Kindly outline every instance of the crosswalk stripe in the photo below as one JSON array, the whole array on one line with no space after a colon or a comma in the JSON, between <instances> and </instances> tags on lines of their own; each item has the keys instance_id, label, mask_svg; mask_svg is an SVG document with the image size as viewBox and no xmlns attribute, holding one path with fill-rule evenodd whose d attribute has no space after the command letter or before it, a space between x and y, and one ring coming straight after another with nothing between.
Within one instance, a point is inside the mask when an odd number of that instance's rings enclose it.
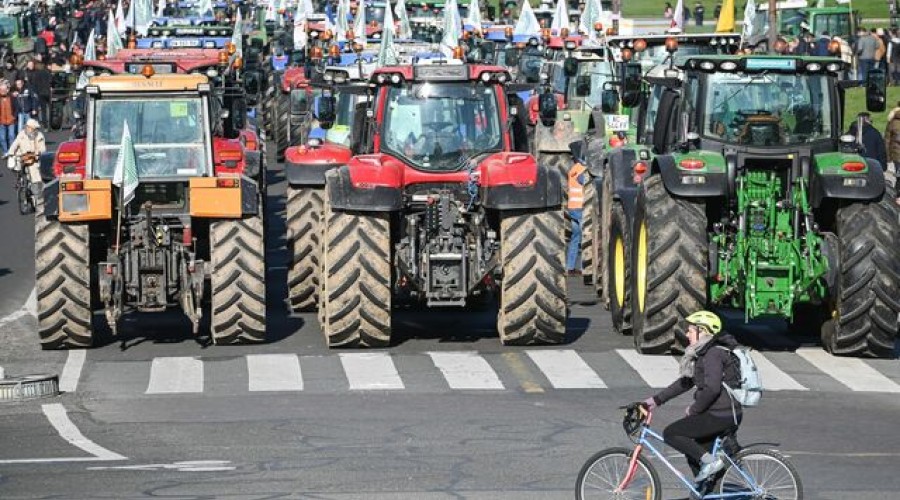
<instances>
[{"instance_id":1,"label":"crosswalk stripe","mask_svg":"<svg viewBox=\"0 0 900 500\"><path fill-rule=\"evenodd\" d=\"M404 389L404 385L390 356L385 353L341 353L339 356L349 383L349 389L354 390L387 390Z\"/></svg>"},{"instance_id":2,"label":"crosswalk stripe","mask_svg":"<svg viewBox=\"0 0 900 500\"><path fill-rule=\"evenodd\" d=\"M199 359L192 357L157 357L152 360L150 378L146 394L198 393L203 392L204 383L203 370L203 362Z\"/></svg>"},{"instance_id":3,"label":"crosswalk stripe","mask_svg":"<svg viewBox=\"0 0 900 500\"><path fill-rule=\"evenodd\" d=\"M651 388L661 388L666 387L676 380L679 376L679 362L672 357L666 356L642 355L632 350L622 349L615 350L644 380Z\"/></svg>"},{"instance_id":4,"label":"crosswalk stripe","mask_svg":"<svg viewBox=\"0 0 900 500\"><path fill-rule=\"evenodd\" d=\"M428 354L436 366L442 373L451 389L498 390L505 389L498 376L485 359L475 352L429 352Z\"/></svg>"},{"instance_id":5,"label":"crosswalk stripe","mask_svg":"<svg viewBox=\"0 0 900 500\"><path fill-rule=\"evenodd\" d=\"M818 348L797 349L797 354L820 370L854 391L865 392L877 392L900 393L900 386L861 360L852 358L845 358L833 356Z\"/></svg>"},{"instance_id":6,"label":"crosswalk stripe","mask_svg":"<svg viewBox=\"0 0 900 500\"><path fill-rule=\"evenodd\" d=\"M805 391L809 389L799 383L789 375L780 369L758 351L751 351L751 356L756 363L764 390L778 391L785 390L790 390Z\"/></svg>"},{"instance_id":7,"label":"crosswalk stripe","mask_svg":"<svg viewBox=\"0 0 900 500\"><path fill-rule=\"evenodd\" d=\"M559 389L580 389L607 388L606 384L602 380L574 350L530 350L525 352L548 379L553 387Z\"/></svg>"},{"instance_id":8,"label":"crosswalk stripe","mask_svg":"<svg viewBox=\"0 0 900 500\"><path fill-rule=\"evenodd\" d=\"M246 356L248 375L249 392L263 391L303 391L303 383L300 362L296 354L258 354Z\"/></svg>"}]
</instances>

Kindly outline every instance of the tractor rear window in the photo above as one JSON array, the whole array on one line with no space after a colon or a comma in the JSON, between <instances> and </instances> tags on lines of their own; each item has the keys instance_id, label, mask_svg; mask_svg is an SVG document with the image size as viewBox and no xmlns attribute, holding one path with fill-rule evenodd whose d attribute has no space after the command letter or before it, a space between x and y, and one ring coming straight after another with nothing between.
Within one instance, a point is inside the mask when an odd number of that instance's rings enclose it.
<instances>
[{"instance_id":1,"label":"tractor rear window","mask_svg":"<svg viewBox=\"0 0 900 500\"><path fill-rule=\"evenodd\" d=\"M113 99L96 101L95 107L92 166L95 177L112 177L121 143L126 120L134 144L137 169L139 177L185 177L203 175L207 166L207 141L201 102L200 98L142 98L138 100Z\"/></svg>"},{"instance_id":2,"label":"tractor rear window","mask_svg":"<svg viewBox=\"0 0 900 500\"><path fill-rule=\"evenodd\" d=\"M11 38L17 34L16 22L13 18L6 16L0 16L0 39L5 38Z\"/></svg>"},{"instance_id":3,"label":"tractor rear window","mask_svg":"<svg viewBox=\"0 0 900 500\"><path fill-rule=\"evenodd\" d=\"M503 139L495 87L467 83L423 83L405 87L391 87L388 91L382 137L383 151L393 154L413 165L422 169L455 171L464 167L467 159L488 152L501 151Z\"/></svg>"}]
</instances>

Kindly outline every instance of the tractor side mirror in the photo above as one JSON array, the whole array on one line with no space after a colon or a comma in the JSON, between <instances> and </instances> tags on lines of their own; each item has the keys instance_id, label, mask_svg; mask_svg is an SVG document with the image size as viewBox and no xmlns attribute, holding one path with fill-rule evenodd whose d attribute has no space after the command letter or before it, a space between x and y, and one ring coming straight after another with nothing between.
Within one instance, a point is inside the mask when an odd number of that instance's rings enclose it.
<instances>
[{"instance_id":1,"label":"tractor side mirror","mask_svg":"<svg viewBox=\"0 0 900 500\"><path fill-rule=\"evenodd\" d=\"M307 99L307 93L305 89L292 89L290 96L290 115L300 115L308 113L309 109L309 103Z\"/></svg>"},{"instance_id":2,"label":"tractor side mirror","mask_svg":"<svg viewBox=\"0 0 900 500\"><path fill-rule=\"evenodd\" d=\"M260 91L260 80L259 73L255 71L248 71L244 73L243 85L244 83L245 92L249 95L257 95Z\"/></svg>"},{"instance_id":3,"label":"tractor side mirror","mask_svg":"<svg viewBox=\"0 0 900 500\"><path fill-rule=\"evenodd\" d=\"M886 75L884 71L880 70L872 70L867 73L866 84L866 107L869 112L884 112L886 108Z\"/></svg>"},{"instance_id":4,"label":"tractor side mirror","mask_svg":"<svg viewBox=\"0 0 900 500\"><path fill-rule=\"evenodd\" d=\"M563 68L565 76L570 77L575 76L577 73L578 65L576 59L572 57L564 59Z\"/></svg>"},{"instance_id":5,"label":"tractor side mirror","mask_svg":"<svg viewBox=\"0 0 900 500\"><path fill-rule=\"evenodd\" d=\"M318 105L318 111L317 116L321 128L326 129L330 129L334 124L336 117L336 98L332 95L324 95L319 98Z\"/></svg>"},{"instance_id":6,"label":"tractor side mirror","mask_svg":"<svg viewBox=\"0 0 900 500\"><path fill-rule=\"evenodd\" d=\"M510 47L505 49L505 64L510 67L518 65L519 59L519 50L515 47Z\"/></svg>"},{"instance_id":7,"label":"tractor side mirror","mask_svg":"<svg viewBox=\"0 0 900 500\"><path fill-rule=\"evenodd\" d=\"M246 126L246 115L247 103L242 99L237 99L232 102L230 113L230 117L234 130L243 130Z\"/></svg>"},{"instance_id":8,"label":"tractor side mirror","mask_svg":"<svg viewBox=\"0 0 900 500\"><path fill-rule=\"evenodd\" d=\"M640 63L627 63L622 66L622 83L623 89L622 102L624 106L629 108L637 106L640 102L641 96L642 76L642 72Z\"/></svg>"},{"instance_id":9,"label":"tractor side mirror","mask_svg":"<svg viewBox=\"0 0 900 500\"><path fill-rule=\"evenodd\" d=\"M614 89L606 89L602 91L601 100L601 110L605 113L616 113L618 110L618 103L619 99L618 92Z\"/></svg>"},{"instance_id":10,"label":"tractor side mirror","mask_svg":"<svg viewBox=\"0 0 900 500\"><path fill-rule=\"evenodd\" d=\"M582 75L577 77L576 76L575 87L575 95L581 97L586 96L590 94L591 88L591 75Z\"/></svg>"},{"instance_id":11,"label":"tractor side mirror","mask_svg":"<svg viewBox=\"0 0 900 500\"><path fill-rule=\"evenodd\" d=\"M555 123L557 115L557 102L556 95L550 91L542 93L539 97L539 113L542 125L549 127L553 126Z\"/></svg>"}]
</instances>

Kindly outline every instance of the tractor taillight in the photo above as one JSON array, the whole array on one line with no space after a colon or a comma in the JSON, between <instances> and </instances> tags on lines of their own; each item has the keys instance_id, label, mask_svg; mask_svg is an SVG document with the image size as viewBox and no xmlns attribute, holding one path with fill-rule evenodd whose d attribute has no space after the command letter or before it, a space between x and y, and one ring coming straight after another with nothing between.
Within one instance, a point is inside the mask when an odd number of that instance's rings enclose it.
<instances>
[{"instance_id":1,"label":"tractor taillight","mask_svg":"<svg viewBox=\"0 0 900 500\"><path fill-rule=\"evenodd\" d=\"M849 172L859 172L865 170L866 166L864 162L846 162L842 164L842 170Z\"/></svg>"},{"instance_id":2,"label":"tractor taillight","mask_svg":"<svg viewBox=\"0 0 900 500\"><path fill-rule=\"evenodd\" d=\"M183 236L182 241L183 245L188 246L192 245L192 227L188 226L184 228L182 235Z\"/></svg>"},{"instance_id":3,"label":"tractor taillight","mask_svg":"<svg viewBox=\"0 0 900 500\"><path fill-rule=\"evenodd\" d=\"M691 170L696 170L704 168L705 164L702 160L698 159L685 159L680 161L680 167L684 169Z\"/></svg>"},{"instance_id":4,"label":"tractor taillight","mask_svg":"<svg viewBox=\"0 0 900 500\"><path fill-rule=\"evenodd\" d=\"M62 164L72 164L80 162L81 158L80 152L62 152L57 155L57 161Z\"/></svg>"},{"instance_id":5,"label":"tractor taillight","mask_svg":"<svg viewBox=\"0 0 900 500\"><path fill-rule=\"evenodd\" d=\"M62 190L67 192L78 191L84 191L84 183L81 181L71 181L67 182L62 182Z\"/></svg>"},{"instance_id":6,"label":"tractor taillight","mask_svg":"<svg viewBox=\"0 0 900 500\"><path fill-rule=\"evenodd\" d=\"M635 164L633 168L633 174L643 176L648 170L647 165L645 162L640 161L636 163Z\"/></svg>"},{"instance_id":7,"label":"tractor taillight","mask_svg":"<svg viewBox=\"0 0 900 500\"><path fill-rule=\"evenodd\" d=\"M256 151L258 147L258 143L255 137L253 138L249 138L245 141L245 145L247 149L252 151Z\"/></svg>"},{"instance_id":8,"label":"tractor taillight","mask_svg":"<svg viewBox=\"0 0 900 500\"><path fill-rule=\"evenodd\" d=\"M239 187L240 183L238 178L233 178L227 177L225 178L218 178L216 184L218 188L235 188Z\"/></svg>"}]
</instances>

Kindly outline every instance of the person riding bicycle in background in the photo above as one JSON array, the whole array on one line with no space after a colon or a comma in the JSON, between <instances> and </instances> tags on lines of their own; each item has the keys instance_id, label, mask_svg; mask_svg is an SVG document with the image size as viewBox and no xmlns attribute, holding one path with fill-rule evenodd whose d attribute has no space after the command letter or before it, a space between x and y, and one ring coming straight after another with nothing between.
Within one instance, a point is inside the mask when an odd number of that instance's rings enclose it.
<instances>
[{"instance_id":1,"label":"person riding bicycle in background","mask_svg":"<svg viewBox=\"0 0 900 500\"><path fill-rule=\"evenodd\" d=\"M7 157L14 157L21 161L16 162L16 168L28 168L28 174L32 187L32 191L36 196L40 192L41 178L39 170L39 161L40 155L46 151L45 137L40 130L40 123L33 118L26 121L24 129L20 131L7 153Z\"/></svg>"},{"instance_id":2,"label":"person riding bicycle in background","mask_svg":"<svg viewBox=\"0 0 900 500\"><path fill-rule=\"evenodd\" d=\"M723 330L721 319L713 312L699 310L686 318L688 325L687 333L689 344L680 363L680 377L670 385L644 402L651 411L695 387L694 402L686 410L685 417L670 424L663 433L665 443L685 455L698 483L705 480L723 469L725 464L721 457L711 455L710 448L716 437L736 430L742 419L742 407L723 386L723 382L732 387L738 387L740 378L740 366L729 351L739 345L734 337Z\"/></svg>"}]
</instances>

